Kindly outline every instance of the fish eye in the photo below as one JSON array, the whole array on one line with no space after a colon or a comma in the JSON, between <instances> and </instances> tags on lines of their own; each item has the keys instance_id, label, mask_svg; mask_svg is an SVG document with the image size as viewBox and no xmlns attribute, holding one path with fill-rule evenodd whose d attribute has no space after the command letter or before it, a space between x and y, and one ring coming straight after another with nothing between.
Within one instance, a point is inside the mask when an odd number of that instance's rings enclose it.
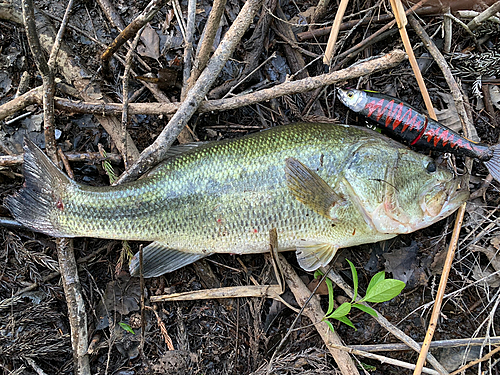
<instances>
[{"instance_id":1,"label":"fish eye","mask_svg":"<svg viewBox=\"0 0 500 375\"><path fill-rule=\"evenodd\" d=\"M435 172L437 168L435 163L436 162L432 161L427 164L426 168L429 173L431 173Z\"/></svg>"},{"instance_id":2,"label":"fish eye","mask_svg":"<svg viewBox=\"0 0 500 375\"><path fill-rule=\"evenodd\" d=\"M354 92L351 90L350 90L347 92L347 96L350 98L352 98L354 96Z\"/></svg>"}]
</instances>

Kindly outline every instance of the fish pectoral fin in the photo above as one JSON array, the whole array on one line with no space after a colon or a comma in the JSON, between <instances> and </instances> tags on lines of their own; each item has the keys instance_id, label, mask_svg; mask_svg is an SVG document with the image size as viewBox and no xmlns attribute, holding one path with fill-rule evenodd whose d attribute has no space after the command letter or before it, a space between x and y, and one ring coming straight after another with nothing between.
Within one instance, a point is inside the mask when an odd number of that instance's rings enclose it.
<instances>
[{"instance_id":1,"label":"fish pectoral fin","mask_svg":"<svg viewBox=\"0 0 500 375\"><path fill-rule=\"evenodd\" d=\"M285 174L288 187L296 199L321 215L331 219L337 219L332 212L332 208L339 204L346 202L344 198L334 192L334 191L321 177L298 160L294 158L287 158L285 162Z\"/></svg>"},{"instance_id":2,"label":"fish pectoral fin","mask_svg":"<svg viewBox=\"0 0 500 375\"><path fill-rule=\"evenodd\" d=\"M174 249L163 243L159 242L154 242L143 248L143 276L146 278L156 277L176 270L192 263L211 254L212 253L192 253ZM139 253L136 253L130 262L129 269L131 276L139 276L140 270Z\"/></svg>"},{"instance_id":3,"label":"fish pectoral fin","mask_svg":"<svg viewBox=\"0 0 500 375\"><path fill-rule=\"evenodd\" d=\"M339 247L330 243L326 243L313 241L306 241L304 240L299 243L296 250L296 254L299 265L306 271L314 271L320 267L328 265L335 255Z\"/></svg>"}]
</instances>

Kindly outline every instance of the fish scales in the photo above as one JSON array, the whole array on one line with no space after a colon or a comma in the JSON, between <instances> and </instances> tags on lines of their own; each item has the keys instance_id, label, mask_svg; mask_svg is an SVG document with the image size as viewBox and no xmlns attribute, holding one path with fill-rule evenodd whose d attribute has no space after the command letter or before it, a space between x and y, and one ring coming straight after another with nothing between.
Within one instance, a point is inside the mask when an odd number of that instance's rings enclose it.
<instances>
[{"instance_id":1,"label":"fish scales","mask_svg":"<svg viewBox=\"0 0 500 375\"><path fill-rule=\"evenodd\" d=\"M418 229L450 214L466 198L466 194L456 192L458 184L447 171L434 169L431 174L426 168L434 161L428 157L414 153L398 143L369 130L342 125L301 123L272 129L237 139L205 144L170 158L146 177L132 183L110 187L91 187L76 183L62 174L38 148L28 142L25 148L25 187L19 194L7 198L5 203L16 219L32 230L62 237L89 237L149 241L154 241L144 249L144 273L149 277L174 270L212 253L261 253L269 250L269 229L277 228L281 250L296 249L299 263L304 269L311 270L329 262L338 248L379 241ZM131 264L132 273L138 273L137 257ZM438 208L429 214L436 198Z\"/></svg>"},{"instance_id":2,"label":"fish scales","mask_svg":"<svg viewBox=\"0 0 500 375\"><path fill-rule=\"evenodd\" d=\"M150 179L144 179L123 187L97 188L77 184L63 196L64 209L56 212L61 231L69 235L151 241L160 240L175 248L194 250L202 246L211 252L217 247L218 252L240 252L249 245L262 251L267 251L269 230L277 226L280 240L284 246L306 232L313 233L316 238L324 238L327 234L322 224L327 219L315 214L288 193L283 170L283 162L288 156L300 154L301 160L315 170L328 181L328 175L337 175L348 158L351 148L340 149L339 145L354 144L364 140L355 138L341 128L333 128L328 139L321 139L324 126L299 126L296 132L270 131L259 133L255 136L203 147L180 156L162 166ZM320 159L324 154L322 168ZM335 154L328 150L338 150Z\"/></svg>"}]
</instances>

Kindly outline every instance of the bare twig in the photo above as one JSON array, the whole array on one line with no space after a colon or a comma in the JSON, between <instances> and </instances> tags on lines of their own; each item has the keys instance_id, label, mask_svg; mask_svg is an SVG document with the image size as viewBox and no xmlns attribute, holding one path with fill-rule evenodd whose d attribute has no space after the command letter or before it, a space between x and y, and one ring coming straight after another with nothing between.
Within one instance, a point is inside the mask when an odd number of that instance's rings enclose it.
<instances>
[{"instance_id":1,"label":"bare twig","mask_svg":"<svg viewBox=\"0 0 500 375\"><path fill-rule=\"evenodd\" d=\"M391 0L391 4L404 46L409 58L409 61L418 84L428 112L430 117L435 120L438 120L435 112L426 87L419 67L417 62L405 27L407 23L407 21L403 6L400 0Z\"/></svg>"},{"instance_id":2,"label":"bare twig","mask_svg":"<svg viewBox=\"0 0 500 375\"><path fill-rule=\"evenodd\" d=\"M255 14L260 6L262 0L248 0L242 8L239 14L227 32L207 66L193 87L189 92L185 100L158 137L153 144L146 148L137 161L119 179L117 183L123 182L137 176L148 168L162 159L166 151L174 141L180 132L197 109L221 70L252 21Z\"/></svg>"},{"instance_id":3,"label":"bare twig","mask_svg":"<svg viewBox=\"0 0 500 375\"><path fill-rule=\"evenodd\" d=\"M460 347L479 346L483 346L486 341L491 345L500 344L500 337L480 337L478 338L471 338L459 339L443 340L433 341L430 345L431 348L441 348ZM398 351L411 350L406 344L402 343L390 343L388 344L382 344L360 345L349 345L346 347L368 352L391 351ZM422 345L422 342L417 344Z\"/></svg>"},{"instance_id":4,"label":"bare twig","mask_svg":"<svg viewBox=\"0 0 500 375\"><path fill-rule=\"evenodd\" d=\"M495 354L499 352L500 352L500 347L498 347L493 350L481 358L480 358L476 360L472 361L466 365L463 366L458 369L450 374L451 375L457 375L461 373L467 369L473 366L489 359Z\"/></svg>"},{"instance_id":5,"label":"bare twig","mask_svg":"<svg viewBox=\"0 0 500 375\"><path fill-rule=\"evenodd\" d=\"M188 15L186 27L186 37L184 49L184 56L183 79L183 85L181 93L181 102L185 98L189 89L189 80L192 64L193 39L195 28L196 1L197 0L188 0Z\"/></svg>"},{"instance_id":6,"label":"bare twig","mask_svg":"<svg viewBox=\"0 0 500 375\"><path fill-rule=\"evenodd\" d=\"M419 375L421 372L425 362L430 346L438 320L448 278L455 252L463 219L465 212L466 202L464 202L457 212L457 216L453 233L450 242L438 290L435 298L435 302L429 324L419 357L414 371L414 375Z\"/></svg>"},{"instance_id":7,"label":"bare twig","mask_svg":"<svg viewBox=\"0 0 500 375\"><path fill-rule=\"evenodd\" d=\"M70 320L71 335L73 350L73 355L75 366L74 370L75 374L84 375L90 374L89 359L87 352L88 339L86 310L81 291L81 287L73 248L73 243L72 239L61 238L56 240L59 264L68 308L68 316Z\"/></svg>"},{"instance_id":8,"label":"bare twig","mask_svg":"<svg viewBox=\"0 0 500 375\"><path fill-rule=\"evenodd\" d=\"M52 70L48 65L43 54L35 22L34 8L32 0L22 0L23 15L28 42L35 62L39 71L42 76L43 86L43 94L44 131L47 153L52 160L57 163L57 154L54 127L54 105L53 100L55 92L54 82L54 78Z\"/></svg>"},{"instance_id":9,"label":"bare twig","mask_svg":"<svg viewBox=\"0 0 500 375\"><path fill-rule=\"evenodd\" d=\"M164 0L152 0L146 7L141 14L134 19L115 39L109 46L107 50L102 54L101 59L103 67L105 74L109 73L109 61L114 53L128 40L134 36L139 30L151 20L163 4Z\"/></svg>"},{"instance_id":10,"label":"bare twig","mask_svg":"<svg viewBox=\"0 0 500 375\"><path fill-rule=\"evenodd\" d=\"M324 320L325 314L321 307L318 296L314 295L301 280L295 271L286 260L283 255L279 254L279 260L283 269L287 284L293 293L298 304L303 308L302 313L311 320L320 335L334 358L340 370L343 375L355 375L359 373L351 357L344 351L338 347L343 347L340 337L336 333L332 331Z\"/></svg>"},{"instance_id":11,"label":"bare twig","mask_svg":"<svg viewBox=\"0 0 500 375\"><path fill-rule=\"evenodd\" d=\"M399 64L406 58L406 54L400 50L395 50L381 57L371 60L334 72L291 82L287 82L254 93L242 95L227 99L203 101L196 112L201 113L230 110L263 102L286 95L291 95L310 91L339 82L357 78L382 70L389 69ZM76 102L61 98L55 98L56 108L70 112L113 115L121 114L122 105L118 103L101 104L86 102ZM129 103L129 114L146 114L155 115L164 114L168 115L175 113L182 105L178 103ZM21 109L26 105L41 102L41 94L34 89L12 101L0 106L0 120L9 114Z\"/></svg>"},{"instance_id":12,"label":"bare twig","mask_svg":"<svg viewBox=\"0 0 500 375\"><path fill-rule=\"evenodd\" d=\"M370 44L380 36L386 32L388 32L388 35L392 34L391 28L396 24L396 20L392 20L385 25L370 36L347 50L335 56L337 60L342 59L346 57L352 58L356 53L358 53L368 45ZM414 11L420 7L424 4L430 0L421 0L406 11L405 14L407 15ZM332 70L336 70L343 65L344 61L336 64Z\"/></svg>"},{"instance_id":13,"label":"bare twig","mask_svg":"<svg viewBox=\"0 0 500 375\"><path fill-rule=\"evenodd\" d=\"M331 64L332 58L334 51L335 43L336 43L340 27L345 11L350 0L341 0L339 7L336 14L329 38L327 46L323 60L323 63L329 65Z\"/></svg>"},{"instance_id":14,"label":"bare twig","mask_svg":"<svg viewBox=\"0 0 500 375\"><path fill-rule=\"evenodd\" d=\"M134 39L131 47L127 53L125 60L125 66L122 83L123 83L122 96L123 105L122 116L122 140L126 146L127 139L126 136L126 131L128 124L128 116L129 94L129 76L131 68L134 52L137 46L144 28L143 26L137 33ZM128 167L129 161L128 155L124 155L124 161L125 167Z\"/></svg>"},{"instance_id":15,"label":"bare twig","mask_svg":"<svg viewBox=\"0 0 500 375\"><path fill-rule=\"evenodd\" d=\"M341 345L330 344L327 346L337 349L345 351L352 354L361 356L372 359L377 360L382 363L385 363L404 368L409 369L414 369L416 366L410 363L398 360L392 358L371 353ZM439 372L428 368L423 368L423 372L434 375L439 375Z\"/></svg>"},{"instance_id":16,"label":"bare twig","mask_svg":"<svg viewBox=\"0 0 500 375\"><path fill-rule=\"evenodd\" d=\"M226 5L226 0L215 0L211 10L204 30L203 39L199 48L188 83L188 91L194 84L205 67L210 57L213 47L214 40Z\"/></svg>"},{"instance_id":17,"label":"bare twig","mask_svg":"<svg viewBox=\"0 0 500 375\"><path fill-rule=\"evenodd\" d=\"M55 68L55 64L60 47L61 46L62 38L66 29L73 3L73 0L69 0L65 13L60 25L59 30L56 36L56 38L49 57L48 64L49 68L53 70Z\"/></svg>"},{"instance_id":18,"label":"bare twig","mask_svg":"<svg viewBox=\"0 0 500 375\"><path fill-rule=\"evenodd\" d=\"M474 30L478 27L485 21L496 14L496 13L500 11L500 2L496 1L496 2L484 11L477 16L467 24L469 30Z\"/></svg>"}]
</instances>

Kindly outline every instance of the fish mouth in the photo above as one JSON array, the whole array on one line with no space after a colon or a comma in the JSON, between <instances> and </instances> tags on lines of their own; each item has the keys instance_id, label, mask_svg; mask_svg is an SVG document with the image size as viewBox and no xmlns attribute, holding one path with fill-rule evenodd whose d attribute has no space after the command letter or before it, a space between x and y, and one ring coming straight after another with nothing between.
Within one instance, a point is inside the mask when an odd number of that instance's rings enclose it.
<instances>
[{"instance_id":1,"label":"fish mouth","mask_svg":"<svg viewBox=\"0 0 500 375\"><path fill-rule=\"evenodd\" d=\"M460 181L456 179L438 185L421 200L421 206L424 216L422 222L418 223L413 230L417 230L427 226L449 216L455 211L469 198L470 192L464 188L460 188Z\"/></svg>"}]
</instances>

